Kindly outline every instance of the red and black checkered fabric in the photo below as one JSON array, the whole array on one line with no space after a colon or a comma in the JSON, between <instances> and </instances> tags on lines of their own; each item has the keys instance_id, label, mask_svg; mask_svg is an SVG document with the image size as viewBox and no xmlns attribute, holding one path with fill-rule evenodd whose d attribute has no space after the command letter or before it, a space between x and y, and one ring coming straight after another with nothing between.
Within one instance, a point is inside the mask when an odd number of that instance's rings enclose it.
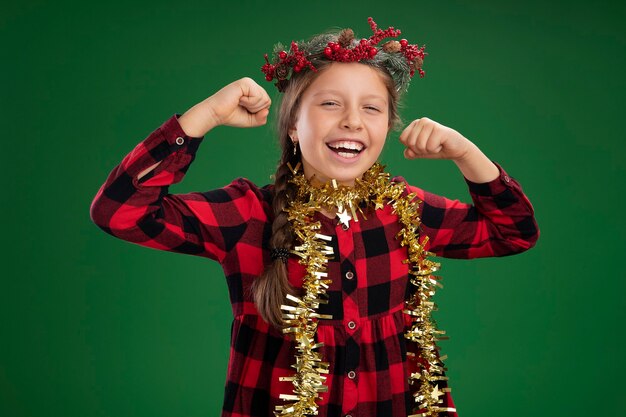
<instances>
[{"instance_id":1,"label":"red and black checkered fabric","mask_svg":"<svg viewBox=\"0 0 626 417\"><path fill-rule=\"evenodd\" d=\"M147 247L209 258L221 263L227 281L233 314L230 357L228 366L222 417L272 416L275 405L285 403L278 398L281 393L291 393L291 382L279 382L279 377L292 375L295 351L293 343L261 319L248 293L253 280L261 274L270 257L267 243L270 238L272 185L258 187L247 179L240 178L218 190L168 195L168 186L182 180L203 138L186 137L174 115L134 148L110 174L91 203L90 214L95 224L114 237ZM331 286L328 291L330 302L320 307L320 313L332 315L333 319L321 321L317 334L318 340L324 343L321 353L330 364L327 393L322 394L319 416L379 416L404 417L411 413L411 390L408 384L407 343L403 336L406 326L403 304L412 287L408 282L407 252L394 237L401 227L387 205L383 210L366 212L367 220L354 221L346 231L336 221L317 212L322 227L320 232L331 237L335 255L328 265ZM469 258L511 255L532 248L539 234L532 207L519 184L498 165L500 176L489 183L477 184L466 180L474 205L435 195L409 185L421 201L421 237L429 236L429 250L442 257ZM305 270L294 258L288 260L290 282L300 287ZM138 174L159 161L161 165L138 180ZM444 406L454 407L450 394L446 394Z\"/></svg>"}]
</instances>

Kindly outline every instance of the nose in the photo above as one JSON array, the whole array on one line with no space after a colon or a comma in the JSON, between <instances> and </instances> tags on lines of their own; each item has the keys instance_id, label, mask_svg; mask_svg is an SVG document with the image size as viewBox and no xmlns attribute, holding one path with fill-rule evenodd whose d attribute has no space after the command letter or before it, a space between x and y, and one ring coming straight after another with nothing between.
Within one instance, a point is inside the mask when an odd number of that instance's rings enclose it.
<instances>
[{"instance_id":1,"label":"nose","mask_svg":"<svg viewBox=\"0 0 626 417\"><path fill-rule=\"evenodd\" d=\"M359 109L353 106L346 106L341 123L343 128L346 128L352 130L357 130L363 128L363 122L361 118L361 114L359 113Z\"/></svg>"}]
</instances>

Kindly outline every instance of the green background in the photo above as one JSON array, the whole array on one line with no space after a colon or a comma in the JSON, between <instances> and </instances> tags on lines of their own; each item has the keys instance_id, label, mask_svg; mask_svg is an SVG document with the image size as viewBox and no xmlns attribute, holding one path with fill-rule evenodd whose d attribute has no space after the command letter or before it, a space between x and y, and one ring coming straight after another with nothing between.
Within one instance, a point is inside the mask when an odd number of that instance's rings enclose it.
<instances>
[{"instance_id":1,"label":"green background","mask_svg":"<svg viewBox=\"0 0 626 417\"><path fill-rule=\"evenodd\" d=\"M313 2L105 2L36 1L3 3L0 16L3 196L3 269L0 293L0 416L216 416L221 408L229 344L231 313L225 281L218 265L206 259L148 249L116 239L100 231L89 219L89 206L97 190L125 154L175 112L181 113L234 79L249 75L275 94L259 69L274 42L297 40L332 27L352 27L359 36L370 36L366 18L372 15L381 26L399 27L412 43L426 44L425 79L415 78L401 113L405 122L424 116L460 131L521 182L535 209L542 236L535 248L518 256L467 261L441 260L445 288L438 293L438 323L452 338L442 343L460 416L626 416L624 400L624 223L624 105L625 7L623 2L531 1L517 2L477 1ZM267 183L278 156L271 128L243 129L220 127L209 133L184 181L170 188L173 193L204 191L223 186L239 175L261 184ZM468 201L467 189L458 170L451 161L405 161L395 133L389 140L382 158L390 171L431 192Z\"/></svg>"}]
</instances>

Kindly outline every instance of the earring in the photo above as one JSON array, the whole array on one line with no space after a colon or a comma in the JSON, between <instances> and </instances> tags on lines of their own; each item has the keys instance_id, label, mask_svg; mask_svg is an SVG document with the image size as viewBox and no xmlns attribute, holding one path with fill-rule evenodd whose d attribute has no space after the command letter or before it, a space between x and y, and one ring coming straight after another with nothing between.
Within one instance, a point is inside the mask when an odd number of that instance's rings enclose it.
<instances>
[{"instance_id":1,"label":"earring","mask_svg":"<svg viewBox=\"0 0 626 417\"><path fill-rule=\"evenodd\" d=\"M295 156L297 153L297 143L299 142L295 141L293 142L292 143L294 147L293 150L293 155Z\"/></svg>"}]
</instances>

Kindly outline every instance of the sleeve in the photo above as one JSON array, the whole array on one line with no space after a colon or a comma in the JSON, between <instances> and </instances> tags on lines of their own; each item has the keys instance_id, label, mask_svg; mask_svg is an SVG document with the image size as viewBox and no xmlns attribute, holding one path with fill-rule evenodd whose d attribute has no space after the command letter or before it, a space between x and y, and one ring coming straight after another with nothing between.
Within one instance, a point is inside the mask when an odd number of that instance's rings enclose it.
<instances>
[{"instance_id":1,"label":"sleeve","mask_svg":"<svg viewBox=\"0 0 626 417\"><path fill-rule=\"evenodd\" d=\"M534 209L519 183L506 172L499 164L494 162L500 173L495 180L485 183L475 183L465 178L473 203L469 204L430 193L414 186L408 185L409 191L414 193L421 202L421 233L429 238L428 250L441 257L465 259L485 257L498 257L511 255L525 251L534 246L539 236L539 230L534 215Z\"/></svg>"},{"instance_id":2,"label":"sleeve","mask_svg":"<svg viewBox=\"0 0 626 417\"><path fill-rule=\"evenodd\" d=\"M175 114L135 147L112 171L93 199L90 208L90 217L97 226L114 237L139 245L156 249L205 257L221 262L243 235L251 217L265 218L260 190L247 179L238 178L225 187L205 192L194 192L186 194L168 194L168 187L182 180L193 160L203 138L194 138L186 135L178 122L179 114ZM138 174L160 161L160 165L138 180Z\"/></svg>"}]
</instances>

